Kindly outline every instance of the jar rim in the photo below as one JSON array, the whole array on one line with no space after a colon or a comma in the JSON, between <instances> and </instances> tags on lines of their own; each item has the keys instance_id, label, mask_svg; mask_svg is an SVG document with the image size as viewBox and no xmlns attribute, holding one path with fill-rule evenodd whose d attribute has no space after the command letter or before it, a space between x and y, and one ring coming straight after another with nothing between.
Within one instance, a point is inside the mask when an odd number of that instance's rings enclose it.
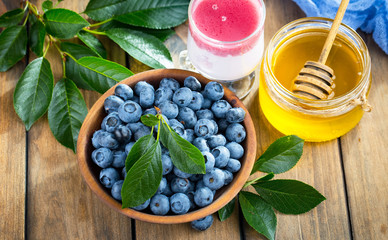
<instances>
[{"instance_id":1,"label":"jar rim","mask_svg":"<svg viewBox=\"0 0 388 240\"><path fill-rule=\"evenodd\" d=\"M364 89L368 88L370 73L371 75L371 62L368 49L365 43L357 32L342 22L338 33L344 33L348 39L349 35L352 38L350 42L353 49L359 49L358 54L362 59L362 72L360 80L355 87L346 93L331 99L323 100L316 100L301 98L297 96L287 89L279 82L274 73L272 68L268 66L268 71L271 76L271 80L276 83L276 88L282 95L284 97L288 99L292 102L296 102L299 104L311 107L336 107L354 98L358 98ZM300 18L285 25L276 32L268 44L264 59L264 64L271 67L272 56L276 51L277 49L281 49L277 45L279 40L286 34L301 25L310 23L318 24L322 24L328 28L329 30L333 22L333 19L318 17L308 17L304 18ZM318 26L315 26L308 29L313 29ZM271 58L267 56L271 52Z\"/></svg>"}]
</instances>

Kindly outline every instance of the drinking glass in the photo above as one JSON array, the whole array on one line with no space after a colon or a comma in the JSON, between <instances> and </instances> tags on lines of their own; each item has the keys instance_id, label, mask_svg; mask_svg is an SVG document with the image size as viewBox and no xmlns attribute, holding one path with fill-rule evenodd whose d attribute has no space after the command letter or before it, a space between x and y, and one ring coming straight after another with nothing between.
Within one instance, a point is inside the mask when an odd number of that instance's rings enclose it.
<instances>
[{"instance_id":1,"label":"drinking glass","mask_svg":"<svg viewBox=\"0 0 388 240\"><path fill-rule=\"evenodd\" d=\"M194 70L208 78L222 83L234 92L240 98L245 97L250 91L254 83L255 75L255 71L260 63L264 50L264 32L265 6L262 0L191 0L188 11L189 21L189 28L187 44L187 51L181 52L179 61L182 68Z\"/></svg>"}]
</instances>

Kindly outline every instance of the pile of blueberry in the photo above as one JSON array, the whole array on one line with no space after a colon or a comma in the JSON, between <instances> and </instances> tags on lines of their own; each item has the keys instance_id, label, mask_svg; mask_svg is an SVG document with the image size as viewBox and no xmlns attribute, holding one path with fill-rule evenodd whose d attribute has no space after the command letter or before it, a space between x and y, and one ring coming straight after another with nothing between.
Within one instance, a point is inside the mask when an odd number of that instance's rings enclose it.
<instances>
[{"instance_id":1,"label":"pile of blueberry","mask_svg":"<svg viewBox=\"0 0 388 240\"><path fill-rule=\"evenodd\" d=\"M91 157L95 164L102 168L99 178L102 185L111 190L112 197L121 201L121 188L126 174L125 165L126 158L135 142L140 138L150 133L151 129L140 122L141 115L150 114L158 114L154 106L159 108L163 117L169 125L173 129L182 137L198 148L204 156L206 169L206 174L188 174L173 166L168 150L162 146L162 155L163 177L156 194L144 203L133 209L141 211L150 211L155 215L178 214L184 214L189 211L204 207L212 203L216 191L233 180L233 174L240 170L241 164L239 160L245 154L241 143L246 137L245 127L241 124L245 117L245 111L240 107L232 108L227 101L223 100L224 92L222 85L217 82L210 82L202 89L201 83L194 77L190 76L184 80L184 84L182 88L177 80L170 78L163 78L160 82L159 88L155 90L153 86L143 80L135 84L134 91L128 85L122 84L117 85L114 95L107 97L104 103L104 108L108 115L102 120L101 129L93 134L92 143L95 148ZM212 215L192 222L192 226L198 230L205 230L213 223Z\"/></svg>"}]
</instances>

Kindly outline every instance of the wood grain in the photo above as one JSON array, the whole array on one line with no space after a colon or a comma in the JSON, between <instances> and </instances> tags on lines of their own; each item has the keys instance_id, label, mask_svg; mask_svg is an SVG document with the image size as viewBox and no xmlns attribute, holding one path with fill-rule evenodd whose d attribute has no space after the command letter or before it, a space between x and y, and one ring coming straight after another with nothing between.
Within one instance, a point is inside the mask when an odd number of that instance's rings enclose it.
<instances>
[{"instance_id":1,"label":"wood grain","mask_svg":"<svg viewBox=\"0 0 388 240\"><path fill-rule=\"evenodd\" d=\"M111 209L99 200L90 190L84 182L80 174L75 153L59 144L51 134L46 115L31 128L29 141L28 198L27 236L32 239L131 239L131 220ZM47 55L52 67L56 82L62 77L62 68L60 57L53 47ZM58 5L78 12L82 12L87 4L87 0L65 1ZM109 57L113 60L125 65L125 56L123 52L117 50L111 42ZM93 105L99 94L89 91L82 91L88 107ZM33 2L40 6L43 0Z\"/></svg>"},{"instance_id":2,"label":"wood grain","mask_svg":"<svg viewBox=\"0 0 388 240\"><path fill-rule=\"evenodd\" d=\"M371 55L372 63L372 85L369 97L369 103L374 107L371 113L365 113L359 124L349 133L341 138L343 154L344 168L346 179L354 239L360 240L365 239L374 239L378 240L388 239L388 157L387 153L388 141L388 125L387 121L388 111L387 105L388 101L388 83L387 79L388 71L388 57L374 42L369 34L365 39Z\"/></svg>"},{"instance_id":3,"label":"wood grain","mask_svg":"<svg viewBox=\"0 0 388 240\"><path fill-rule=\"evenodd\" d=\"M13 95L14 89L19 78L23 71L26 64L25 58L8 71L0 73L0 165L0 175L2 180L0 182L0 239L24 239L24 233L25 223L24 219L25 215L26 167L26 154L25 150L26 144L26 134L24 125L19 119L13 108ZM8 11L19 7L18 1L0 1L0 15Z\"/></svg>"}]
</instances>

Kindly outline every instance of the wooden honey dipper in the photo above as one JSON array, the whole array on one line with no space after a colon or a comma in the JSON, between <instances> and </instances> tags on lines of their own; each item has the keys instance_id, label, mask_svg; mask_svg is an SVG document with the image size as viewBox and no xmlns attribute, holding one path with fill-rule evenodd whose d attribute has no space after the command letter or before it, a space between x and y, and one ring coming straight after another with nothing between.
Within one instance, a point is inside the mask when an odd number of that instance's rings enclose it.
<instances>
[{"instance_id":1,"label":"wooden honey dipper","mask_svg":"<svg viewBox=\"0 0 388 240\"><path fill-rule=\"evenodd\" d=\"M349 0L342 0L324 45L318 62L312 61L307 61L297 77L294 80L293 86L292 90L294 94L304 98L320 100L330 99L334 97L334 93L333 89L335 86L333 79L335 79L334 72L331 68L325 65L332 46L335 39L341 22L346 10Z\"/></svg>"}]
</instances>

